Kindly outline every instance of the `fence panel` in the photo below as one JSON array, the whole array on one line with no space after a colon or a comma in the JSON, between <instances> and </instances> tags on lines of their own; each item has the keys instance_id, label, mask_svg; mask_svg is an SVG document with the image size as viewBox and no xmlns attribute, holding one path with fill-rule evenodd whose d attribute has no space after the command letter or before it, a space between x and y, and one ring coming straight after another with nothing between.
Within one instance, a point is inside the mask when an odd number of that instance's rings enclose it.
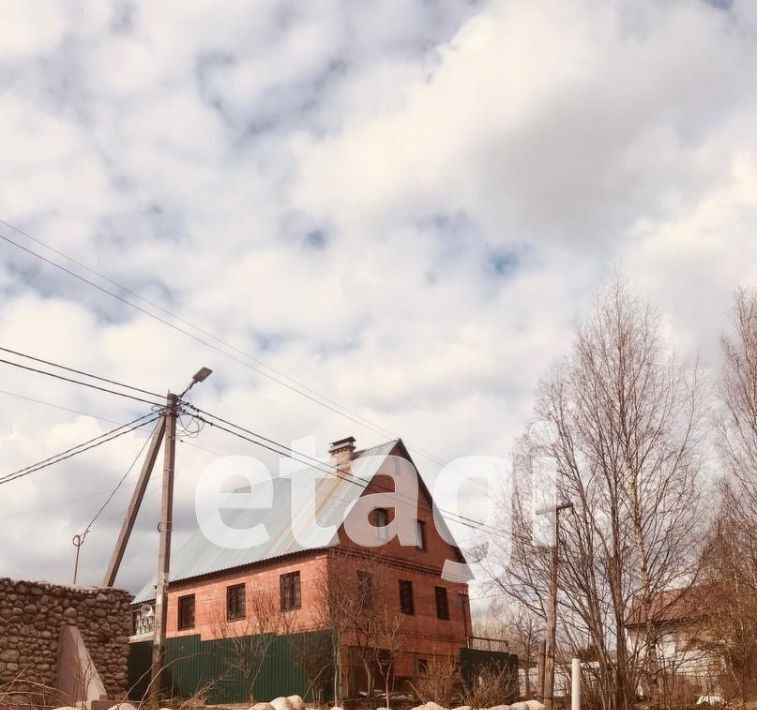
<instances>
[{"instance_id":1,"label":"fence panel","mask_svg":"<svg viewBox=\"0 0 757 710\"><path fill-rule=\"evenodd\" d=\"M307 700L330 699L333 676L331 665L332 636L328 630L282 636L252 636L202 641L199 635L171 638L166 640L166 663L172 694L185 699L199 693L205 693L209 704L267 701L279 696L298 694ZM143 699L149 683L152 644L148 641L130 644L129 671L130 699L137 700Z\"/></svg>"}]
</instances>

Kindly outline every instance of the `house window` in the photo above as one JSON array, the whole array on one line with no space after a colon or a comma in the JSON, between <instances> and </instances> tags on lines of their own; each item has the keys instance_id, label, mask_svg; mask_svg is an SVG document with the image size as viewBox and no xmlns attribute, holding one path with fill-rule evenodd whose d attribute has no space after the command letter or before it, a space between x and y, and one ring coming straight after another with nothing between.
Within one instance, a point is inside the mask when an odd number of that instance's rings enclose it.
<instances>
[{"instance_id":1,"label":"house window","mask_svg":"<svg viewBox=\"0 0 757 710\"><path fill-rule=\"evenodd\" d=\"M449 610L447 589L443 587L435 587L436 609L437 617L438 619L449 620Z\"/></svg>"},{"instance_id":2,"label":"house window","mask_svg":"<svg viewBox=\"0 0 757 710\"><path fill-rule=\"evenodd\" d=\"M178 598L178 630L194 629L195 625L195 594L183 596Z\"/></svg>"},{"instance_id":3,"label":"house window","mask_svg":"<svg viewBox=\"0 0 757 710\"><path fill-rule=\"evenodd\" d=\"M416 671L419 675L428 673L428 660L424 658L416 658Z\"/></svg>"},{"instance_id":4,"label":"house window","mask_svg":"<svg viewBox=\"0 0 757 710\"><path fill-rule=\"evenodd\" d=\"M411 581L405 580L400 580L399 583L400 609L403 614L413 615L414 613L413 585Z\"/></svg>"},{"instance_id":5,"label":"house window","mask_svg":"<svg viewBox=\"0 0 757 710\"><path fill-rule=\"evenodd\" d=\"M360 606L363 609L372 609L375 595L375 588L373 576L371 573L363 571L358 571L357 575L358 581L358 594Z\"/></svg>"},{"instance_id":6,"label":"house window","mask_svg":"<svg viewBox=\"0 0 757 710\"><path fill-rule=\"evenodd\" d=\"M246 593L245 584L239 584L227 587L226 599L227 609L227 620L236 620L245 618L246 614Z\"/></svg>"},{"instance_id":7,"label":"house window","mask_svg":"<svg viewBox=\"0 0 757 710\"><path fill-rule=\"evenodd\" d=\"M426 534L426 526L425 521L417 520L416 541L416 548L420 551L426 551L427 547Z\"/></svg>"},{"instance_id":8,"label":"house window","mask_svg":"<svg viewBox=\"0 0 757 710\"><path fill-rule=\"evenodd\" d=\"M297 609L301 607L300 571L280 575L280 587L281 609L283 611Z\"/></svg>"},{"instance_id":9,"label":"house window","mask_svg":"<svg viewBox=\"0 0 757 710\"><path fill-rule=\"evenodd\" d=\"M388 541L388 510L381 508L375 509L375 525L377 529L376 532L377 538L384 541Z\"/></svg>"}]
</instances>

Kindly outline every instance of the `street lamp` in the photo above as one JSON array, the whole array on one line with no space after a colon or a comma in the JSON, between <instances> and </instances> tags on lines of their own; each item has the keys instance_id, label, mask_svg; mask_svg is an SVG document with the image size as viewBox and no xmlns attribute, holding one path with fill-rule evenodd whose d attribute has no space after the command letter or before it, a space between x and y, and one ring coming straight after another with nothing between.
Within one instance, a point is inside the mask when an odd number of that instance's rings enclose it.
<instances>
[{"instance_id":1,"label":"street lamp","mask_svg":"<svg viewBox=\"0 0 757 710\"><path fill-rule=\"evenodd\" d=\"M182 393L179 397L183 397L195 384L203 382L213 372L210 368L203 366L194 375L191 382L188 386Z\"/></svg>"}]
</instances>

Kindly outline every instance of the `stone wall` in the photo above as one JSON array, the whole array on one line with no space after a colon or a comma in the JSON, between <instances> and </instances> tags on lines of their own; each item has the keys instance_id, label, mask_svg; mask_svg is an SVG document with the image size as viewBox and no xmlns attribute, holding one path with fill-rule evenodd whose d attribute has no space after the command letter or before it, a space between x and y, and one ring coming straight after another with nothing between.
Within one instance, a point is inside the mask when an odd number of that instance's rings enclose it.
<instances>
[{"instance_id":1,"label":"stone wall","mask_svg":"<svg viewBox=\"0 0 757 710\"><path fill-rule=\"evenodd\" d=\"M58 642L62 626L70 624L78 627L110 697L114 698L123 697L127 683L128 637L131 625L131 594L125 590L58 586L42 582L22 581L0 578L0 687L13 683L12 692L38 694L39 686L55 687L57 677Z\"/></svg>"}]
</instances>

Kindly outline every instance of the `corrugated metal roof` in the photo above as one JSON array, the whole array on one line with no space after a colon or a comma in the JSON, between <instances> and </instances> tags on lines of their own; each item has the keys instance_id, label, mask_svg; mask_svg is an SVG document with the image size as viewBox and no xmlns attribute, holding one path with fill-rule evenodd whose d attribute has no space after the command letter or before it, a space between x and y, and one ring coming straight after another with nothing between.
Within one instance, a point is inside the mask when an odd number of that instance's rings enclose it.
<instances>
[{"instance_id":1,"label":"corrugated metal roof","mask_svg":"<svg viewBox=\"0 0 757 710\"><path fill-rule=\"evenodd\" d=\"M265 526L270 539L260 545L242 549L220 547L209 541L199 527L172 556L170 578L173 582L240 567L298 552L325 548L337 542L327 529L333 525L340 525L399 440L393 440L377 446L357 452L351 463L351 474L347 476L334 476L327 481L328 489L318 496L317 526L312 525L310 490L304 483L314 469L305 469L290 476L272 478L273 497L270 509L229 509L223 512L224 523L231 528L248 529L262 522ZM154 599L155 576L135 596L134 603L140 603Z\"/></svg>"}]
</instances>

